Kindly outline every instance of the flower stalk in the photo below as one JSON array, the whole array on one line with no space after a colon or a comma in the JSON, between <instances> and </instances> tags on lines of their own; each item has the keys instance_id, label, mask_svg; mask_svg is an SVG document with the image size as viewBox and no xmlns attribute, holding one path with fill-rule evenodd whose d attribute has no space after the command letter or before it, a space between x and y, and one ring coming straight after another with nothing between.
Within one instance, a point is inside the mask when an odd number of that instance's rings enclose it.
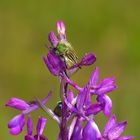
<instances>
[{"instance_id":1,"label":"flower stalk","mask_svg":"<svg viewBox=\"0 0 140 140\"><path fill-rule=\"evenodd\" d=\"M133 139L133 136L122 136L127 124L127 121L124 121L118 124L116 117L112 112L112 108L113 104L111 99L108 94L112 92L117 89L116 80L112 77L106 78L100 81L99 80L99 69L97 66L92 73L87 84L86 82L85 86L81 87L74 82L70 79L72 75L81 70L83 66L87 67L95 63L96 57L93 52L87 53L78 63L78 58L76 53L72 45L68 42L66 34L66 29L63 21L58 21L56 25L58 34L57 36L52 30L48 35L48 39L50 42L49 50L46 56L42 57L47 67L51 74L59 79L60 83L60 101L56 105L55 109L50 109L46 104L52 95L52 92L49 92L48 96L41 102L37 97L34 101L27 102L21 99L15 98L11 98L6 104L6 106L19 110L20 114L16 115L8 124L8 129L9 127L11 135L19 135L22 131L25 125L27 126L27 133L24 138L26 140L48 140L47 136L43 134L46 124L47 120L46 116L44 117L40 116L36 125L36 131L34 135L33 128L33 123L31 117L31 113L37 109L40 108L47 113L50 117L56 121L60 129L58 133L58 137L57 140L129 140ZM103 131L100 130L96 121L95 116L99 114L101 112L109 119L105 126ZM76 96L71 88L71 87L77 90L78 94ZM94 103L92 100L92 95L97 99Z\"/></svg>"}]
</instances>

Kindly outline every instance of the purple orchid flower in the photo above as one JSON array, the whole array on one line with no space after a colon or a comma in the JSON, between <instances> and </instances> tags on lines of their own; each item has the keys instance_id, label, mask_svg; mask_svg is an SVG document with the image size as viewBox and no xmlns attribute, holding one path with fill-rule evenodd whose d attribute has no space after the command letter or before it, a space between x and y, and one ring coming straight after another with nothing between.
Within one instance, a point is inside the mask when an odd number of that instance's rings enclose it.
<instances>
[{"instance_id":1,"label":"purple orchid flower","mask_svg":"<svg viewBox=\"0 0 140 140\"><path fill-rule=\"evenodd\" d=\"M91 95L89 91L89 90L88 86L87 88L83 88L85 89L81 91L76 98L76 100L74 104L73 105L73 100L75 99L71 99L71 102L69 98L67 99L64 95L64 100L67 106L70 110L70 111L75 113L80 116L80 115L84 117L87 116L84 114L88 114L87 111L87 110L91 104ZM68 93L68 94L72 94L72 91Z\"/></svg>"},{"instance_id":2,"label":"purple orchid flower","mask_svg":"<svg viewBox=\"0 0 140 140\"><path fill-rule=\"evenodd\" d=\"M30 116L28 116L27 127L27 135L25 135L25 140L48 140L43 134L42 136L46 123L47 119L42 117L39 117L38 122L36 128L36 135L32 136L33 126L33 124Z\"/></svg>"},{"instance_id":3,"label":"purple orchid flower","mask_svg":"<svg viewBox=\"0 0 140 140\"><path fill-rule=\"evenodd\" d=\"M6 107L7 106L18 109L18 110L23 111L18 115L16 116L11 120L10 121L8 124L8 128L10 129L10 133L13 135L17 135L21 133L23 128L25 124L25 115L28 114L33 111L39 108L40 107L36 104L32 105L30 105L26 102L23 100L16 98L12 98L6 103ZM45 104L48 100L50 97L52 93L50 92L46 98L42 101L42 104Z\"/></svg>"},{"instance_id":4,"label":"purple orchid flower","mask_svg":"<svg viewBox=\"0 0 140 140\"><path fill-rule=\"evenodd\" d=\"M103 140L107 140L105 139L110 140L130 140L134 138L133 136L121 136L121 135L124 131L126 127L127 123L127 121L121 122L122 123L117 123L116 118L116 117L117 116L113 115L106 124L104 129L103 136L102 135Z\"/></svg>"},{"instance_id":5,"label":"purple orchid flower","mask_svg":"<svg viewBox=\"0 0 140 140\"><path fill-rule=\"evenodd\" d=\"M109 96L106 95L107 93L112 91L116 89L116 87L115 80L112 78L107 78L101 81L99 85L97 84L99 75L99 71L97 66L95 70L91 76L91 77L88 83L84 88L80 88L77 84L73 83L69 78L65 76L64 79L65 77L66 82L68 82L68 83L79 91L84 93L85 88L89 87L88 93L89 95L89 91L91 95L97 95L97 102L99 103L95 104L89 104L92 106L88 106L89 108L90 112L95 114L101 111L102 109L103 111L106 116L110 116L112 107L112 102ZM92 110L94 111L91 112L91 110ZM83 94L82 97L84 97ZM79 94L78 96L80 96ZM87 97L87 94L86 95ZM88 115L88 112L87 113Z\"/></svg>"},{"instance_id":6,"label":"purple orchid flower","mask_svg":"<svg viewBox=\"0 0 140 140\"><path fill-rule=\"evenodd\" d=\"M97 95L97 100L102 108L103 111L106 116L110 116L112 107L112 102L109 96L106 95L107 93L112 91L116 89L115 79L113 78L109 78L103 79L98 85L99 74L99 70L97 66L91 77L89 82L91 86L91 94L93 94Z\"/></svg>"},{"instance_id":7,"label":"purple orchid flower","mask_svg":"<svg viewBox=\"0 0 140 140\"><path fill-rule=\"evenodd\" d=\"M115 78L110 77L104 79L99 82L99 69L97 66L91 75L90 79L86 85L82 87L80 87L70 79L71 75L75 73L79 70L84 66L88 66L92 65L96 61L96 57L94 53L89 53L84 56L81 61L77 62L77 57L74 51L69 50L70 45L66 37L66 29L63 21L59 20L56 25L58 34L57 37L53 31L51 31L48 36L48 39L51 45L50 44L49 50L47 56L43 57L44 61L50 72L50 73L59 78L60 84L60 97L61 101L57 105L53 111L45 105L51 95L51 91L48 95L43 101L36 99L36 101L27 102L23 100L16 98L11 98L6 104L6 106L19 110L20 114L14 117L9 121L8 126L12 135L17 135L21 133L26 123L25 115L28 115L27 124L27 133L24 139L27 140L48 140L46 136L42 134L46 125L47 118L39 117L36 127L36 135L33 134L33 124L30 115L30 113L34 111L40 107L42 109L52 117L57 123L60 129L58 137L58 140L129 140L133 139L133 136L121 136L124 131L126 127L127 123L126 121L119 123L117 123L115 114L112 116L106 124L103 133L101 133L97 124L95 115L102 111L108 118L111 114L112 106L112 102L108 94L113 91L117 88L115 81ZM75 61L72 65L68 65L67 59L66 55L71 61ZM73 89L71 90L70 85L79 92L76 96ZM92 103L92 96L96 96L96 101ZM65 55L62 53L64 48Z\"/></svg>"},{"instance_id":8,"label":"purple orchid flower","mask_svg":"<svg viewBox=\"0 0 140 140\"><path fill-rule=\"evenodd\" d=\"M115 83L115 79L111 77L112 78L107 78L103 79L98 85L99 73L99 69L97 66L94 72L93 72L90 79L91 89L91 94L100 95L106 94L110 92L115 90L117 87Z\"/></svg>"}]
</instances>

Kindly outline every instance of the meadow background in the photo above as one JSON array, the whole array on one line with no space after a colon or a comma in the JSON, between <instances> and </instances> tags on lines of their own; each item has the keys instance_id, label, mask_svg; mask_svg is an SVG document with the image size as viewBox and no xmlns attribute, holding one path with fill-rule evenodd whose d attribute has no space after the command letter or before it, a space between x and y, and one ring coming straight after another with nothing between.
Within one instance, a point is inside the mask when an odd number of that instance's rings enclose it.
<instances>
[{"instance_id":1,"label":"meadow background","mask_svg":"<svg viewBox=\"0 0 140 140\"><path fill-rule=\"evenodd\" d=\"M5 102L12 97L16 97L24 99L28 101L33 99L35 97L44 98L50 90L54 91L53 97L51 99L48 104L51 108L55 107L56 103L59 99L59 83L57 79L49 73L41 57L47 54L47 50L44 45L49 42L47 40L48 33L52 30L56 31L55 25L56 21L60 19L65 22L67 29L67 37L74 47L80 59L86 53L92 51L96 54L97 60L95 64L89 68L84 68L71 78L81 86L82 86L87 82L95 66L99 66L100 70L100 78L111 76L115 76L117 80L118 90L109 95L113 101L113 108L112 112L116 114L119 121L128 120L128 125L125 134L133 135L139 140L140 138L140 92L140 14L140 0L85 0L40 0L41 1L34 0L0 0L0 140L22 140L25 132L16 137L9 134L7 126L7 122L18 112L4 106ZM48 136L50 140L56 140L58 132L57 124L41 110L32 113L33 120L36 122L38 115L47 116L48 120L46 129L44 133ZM101 114L97 117L97 121L102 129L107 119Z\"/></svg>"}]
</instances>

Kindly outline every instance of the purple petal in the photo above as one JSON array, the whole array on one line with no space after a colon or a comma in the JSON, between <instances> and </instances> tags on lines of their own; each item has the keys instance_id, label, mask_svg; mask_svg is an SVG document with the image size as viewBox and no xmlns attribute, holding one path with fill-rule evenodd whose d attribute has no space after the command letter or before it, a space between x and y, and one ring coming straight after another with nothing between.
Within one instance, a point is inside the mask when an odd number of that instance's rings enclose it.
<instances>
[{"instance_id":1,"label":"purple petal","mask_svg":"<svg viewBox=\"0 0 140 140\"><path fill-rule=\"evenodd\" d=\"M27 135L25 136L25 140L35 140L35 138L33 136Z\"/></svg>"},{"instance_id":2,"label":"purple petal","mask_svg":"<svg viewBox=\"0 0 140 140\"><path fill-rule=\"evenodd\" d=\"M58 33L59 34L59 38L62 40L66 39L66 31L65 26L63 22L64 21L59 20L56 24Z\"/></svg>"},{"instance_id":3,"label":"purple petal","mask_svg":"<svg viewBox=\"0 0 140 140\"><path fill-rule=\"evenodd\" d=\"M94 87L96 87L98 82L99 76L99 68L97 66L95 70L92 74L90 80L90 84Z\"/></svg>"},{"instance_id":4,"label":"purple petal","mask_svg":"<svg viewBox=\"0 0 140 140\"><path fill-rule=\"evenodd\" d=\"M74 98L74 94L72 90L71 89L68 93L68 98L67 96L68 100L67 98L68 102L72 103L72 101Z\"/></svg>"},{"instance_id":5,"label":"purple petal","mask_svg":"<svg viewBox=\"0 0 140 140\"><path fill-rule=\"evenodd\" d=\"M13 135L17 135L21 133L22 131L22 129L25 124L24 116L25 115L21 114L16 116L8 123L8 128L10 128L10 133Z\"/></svg>"},{"instance_id":6,"label":"purple petal","mask_svg":"<svg viewBox=\"0 0 140 140\"><path fill-rule=\"evenodd\" d=\"M96 57L92 52L90 53L89 53L85 55L80 63L82 65L89 66L87 65L91 65L96 61Z\"/></svg>"},{"instance_id":7,"label":"purple petal","mask_svg":"<svg viewBox=\"0 0 140 140\"><path fill-rule=\"evenodd\" d=\"M79 93L76 101L76 106L79 111L81 111L87 109L91 104L91 96L89 86L87 85L88 86L84 88L83 91Z\"/></svg>"},{"instance_id":8,"label":"purple petal","mask_svg":"<svg viewBox=\"0 0 140 140\"><path fill-rule=\"evenodd\" d=\"M61 72L65 71L66 67L65 63L61 60L59 56L55 55L53 52L49 51L47 57L43 57L44 61L48 68L51 73L56 76L60 75Z\"/></svg>"},{"instance_id":9,"label":"purple petal","mask_svg":"<svg viewBox=\"0 0 140 140\"><path fill-rule=\"evenodd\" d=\"M16 98L12 98L6 103L6 107L7 106L18 109L19 110L26 110L29 106L26 102L20 99Z\"/></svg>"},{"instance_id":10,"label":"purple petal","mask_svg":"<svg viewBox=\"0 0 140 140\"><path fill-rule=\"evenodd\" d=\"M43 132L46 124L47 119L42 117L41 116L38 120L37 127L36 126L37 135L40 135L38 136L42 135Z\"/></svg>"},{"instance_id":11,"label":"purple petal","mask_svg":"<svg viewBox=\"0 0 140 140\"><path fill-rule=\"evenodd\" d=\"M27 125L27 133L28 135L32 135L33 125L32 121L30 116L28 116Z\"/></svg>"},{"instance_id":12,"label":"purple petal","mask_svg":"<svg viewBox=\"0 0 140 140\"><path fill-rule=\"evenodd\" d=\"M92 114L96 115L98 113L102 110L102 106L101 108L100 104L96 103L98 104L92 104L87 110L86 108L86 112L85 115L88 116Z\"/></svg>"},{"instance_id":13,"label":"purple petal","mask_svg":"<svg viewBox=\"0 0 140 140\"><path fill-rule=\"evenodd\" d=\"M96 93L96 94L100 95L108 93L114 91L117 87L114 85L113 85L106 87L102 87L97 90Z\"/></svg>"},{"instance_id":14,"label":"purple petal","mask_svg":"<svg viewBox=\"0 0 140 140\"><path fill-rule=\"evenodd\" d=\"M50 32L48 36L48 40L49 40L52 46L56 47L59 41L58 40L58 39L54 33L55 32Z\"/></svg>"},{"instance_id":15,"label":"purple petal","mask_svg":"<svg viewBox=\"0 0 140 140\"><path fill-rule=\"evenodd\" d=\"M15 135L17 135L21 133L22 131L22 127L21 129L20 125L17 126L10 129L10 134Z\"/></svg>"},{"instance_id":16,"label":"purple petal","mask_svg":"<svg viewBox=\"0 0 140 140\"><path fill-rule=\"evenodd\" d=\"M105 126L103 135L106 137L110 129L114 127L117 123L116 121L116 117L117 116L113 115L106 124Z\"/></svg>"},{"instance_id":17,"label":"purple petal","mask_svg":"<svg viewBox=\"0 0 140 140\"><path fill-rule=\"evenodd\" d=\"M130 140L135 138L132 136L123 136L117 139L118 140Z\"/></svg>"},{"instance_id":18,"label":"purple petal","mask_svg":"<svg viewBox=\"0 0 140 140\"><path fill-rule=\"evenodd\" d=\"M96 91L96 94L100 95L105 94L109 92L114 91L117 87L115 83L115 79L113 78L108 78L104 79L104 80L100 82L99 87Z\"/></svg>"},{"instance_id":19,"label":"purple petal","mask_svg":"<svg viewBox=\"0 0 140 140\"><path fill-rule=\"evenodd\" d=\"M77 120L72 134L71 140L82 140L82 121L78 119Z\"/></svg>"},{"instance_id":20,"label":"purple petal","mask_svg":"<svg viewBox=\"0 0 140 140\"><path fill-rule=\"evenodd\" d=\"M115 79L114 77L111 77L103 79L100 83L100 86L105 86L114 85L116 80Z\"/></svg>"},{"instance_id":21,"label":"purple petal","mask_svg":"<svg viewBox=\"0 0 140 140\"><path fill-rule=\"evenodd\" d=\"M78 113L78 112L74 106L69 102L68 101L65 96L63 98L65 103L71 112L75 112Z\"/></svg>"},{"instance_id":22,"label":"purple petal","mask_svg":"<svg viewBox=\"0 0 140 140\"><path fill-rule=\"evenodd\" d=\"M21 114L16 116L8 123L8 128L12 128L18 126L18 125L21 126L24 124L25 120L24 121L24 116L25 115Z\"/></svg>"},{"instance_id":23,"label":"purple petal","mask_svg":"<svg viewBox=\"0 0 140 140\"><path fill-rule=\"evenodd\" d=\"M89 120L83 130L83 140L98 140L96 139L101 137L101 134L96 124L93 120L90 120L90 122Z\"/></svg>"},{"instance_id":24,"label":"purple petal","mask_svg":"<svg viewBox=\"0 0 140 140\"><path fill-rule=\"evenodd\" d=\"M123 122L118 124L114 127L108 132L108 138L111 139L117 139L124 131L126 127L127 123L126 121Z\"/></svg>"},{"instance_id":25,"label":"purple petal","mask_svg":"<svg viewBox=\"0 0 140 140\"><path fill-rule=\"evenodd\" d=\"M108 97L110 96L104 95L100 96L98 96L97 101L100 102L101 105L104 113L107 117L109 117L111 113L112 107L112 102L110 98Z\"/></svg>"}]
</instances>

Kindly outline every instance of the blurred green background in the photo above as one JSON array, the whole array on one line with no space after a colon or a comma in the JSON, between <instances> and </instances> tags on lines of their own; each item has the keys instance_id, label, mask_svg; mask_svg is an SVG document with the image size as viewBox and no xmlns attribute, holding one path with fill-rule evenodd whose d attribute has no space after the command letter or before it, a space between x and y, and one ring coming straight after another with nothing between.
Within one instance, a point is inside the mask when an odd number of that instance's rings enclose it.
<instances>
[{"instance_id":1,"label":"blurred green background","mask_svg":"<svg viewBox=\"0 0 140 140\"><path fill-rule=\"evenodd\" d=\"M112 112L116 114L119 121L128 120L128 125L125 134L134 135L139 140L140 138L140 120L139 122L140 114L140 91L139 87L140 75L140 0L105 0L107 1L99 0L59 0L42 0L38 1L34 0L0 0L0 140L22 140L25 132L16 137L9 134L7 126L7 122L18 112L9 108L5 108L4 104L10 97L16 97L24 99L28 101L37 96L42 100L50 90L54 91L53 97L51 99L47 104L53 109L59 99L59 83L56 77L52 76L47 69L41 57L47 54L47 50L45 47L46 42L49 44L47 40L48 33L52 30L56 31L55 24L59 18L65 22L67 29L67 35L68 39L73 45L80 59L86 53L92 51L97 55L97 60L95 64L89 68L84 68L71 78L81 86L82 86L87 82L93 69L98 65L100 68L100 78L111 76L115 75L119 89L109 95L113 101L113 108ZM58 132L57 124L41 110L39 110L31 114L35 122L36 122L38 115L47 116L48 120L45 132L50 140L56 140ZM104 116L100 114L97 120L102 129L107 120Z\"/></svg>"}]
</instances>

